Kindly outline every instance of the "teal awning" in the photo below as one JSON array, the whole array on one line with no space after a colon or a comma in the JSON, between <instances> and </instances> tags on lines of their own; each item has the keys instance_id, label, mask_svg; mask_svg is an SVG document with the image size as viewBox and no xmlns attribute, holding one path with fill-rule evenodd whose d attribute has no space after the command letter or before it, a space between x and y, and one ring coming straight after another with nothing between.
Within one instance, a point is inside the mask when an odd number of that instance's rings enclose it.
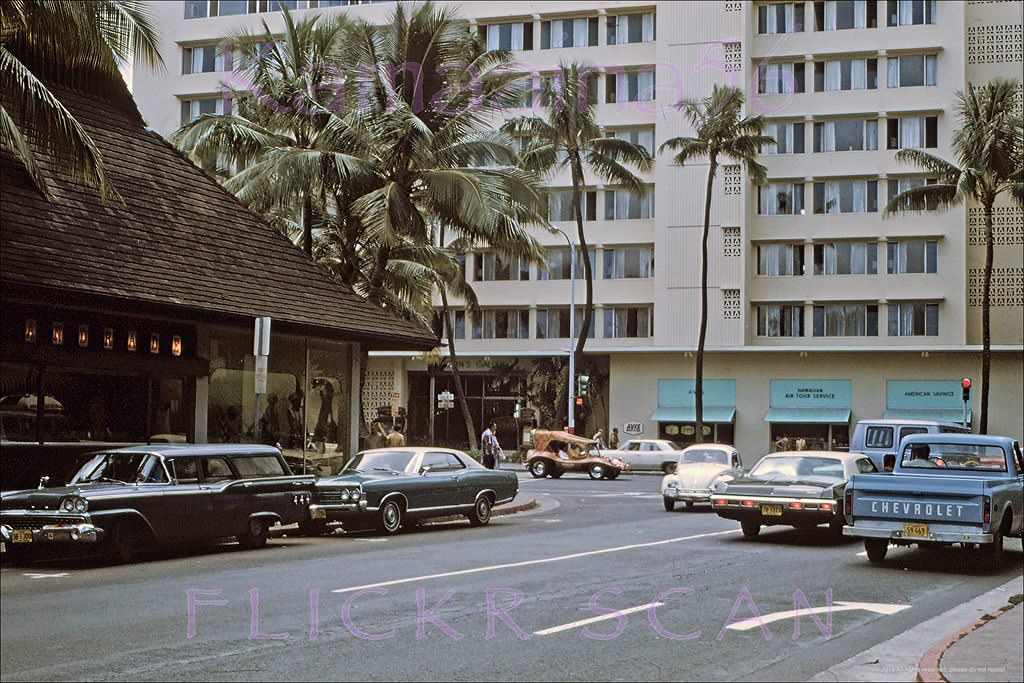
<instances>
[{"instance_id":1,"label":"teal awning","mask_svg":"<svg viewBox=\"0 0 1024 683\"><path fill-rule=\"evenodd\" d=\"M885 410L884 417L887 419L910 419L931 420L961 424L963 420L963 412L962 408L958 409L948 408L890 408ZM968 418L968 425L971 421L971 411L969 407L967 414Z\"/></svg>"},{"instance_id":2,"label":"teal awning","mask_svg":"<svg viewBox=\"0 0 1024 683\"><path fill-rule=\"evenodd\" d=\"M652 415L650 419L656 422L669 422L692 423L696 421L695 408L691 407L659 407ZM730 423L734 421L735 411L735 406L703 406L703 422L708 423Z\"/></svg>"},{"instance_id":3,"label":"teal awning","mask_svg":"<svg viewBox=\"0 0 1024 683\"><path fill-rule=\"evenodd\" d=\"M765 417L765 421L771 423L808 423L831 424L844 424L849 423L852 411L848 408L809 408L770 408Z\"/></svg>"}]
</instances>

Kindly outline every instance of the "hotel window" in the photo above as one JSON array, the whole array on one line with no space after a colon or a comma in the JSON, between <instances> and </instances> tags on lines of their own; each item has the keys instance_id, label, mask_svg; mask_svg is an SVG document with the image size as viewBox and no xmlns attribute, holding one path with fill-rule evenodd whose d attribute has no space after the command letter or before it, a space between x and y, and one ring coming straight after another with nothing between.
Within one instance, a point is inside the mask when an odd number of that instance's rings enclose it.
<instances>
[{"instance_id":1,"label":"hotel window","mask_svg":"<svg viewBox=\"0 0 1024 683\"><path fill-rule=\"evenodd\" d=\"M800 276L804 274L804 245L799 244L763 244L758 246L758 275L771 277L784 276Z\"/></svg>"},{"instance_id":2,"label":"hotel window","mask_svg":"<svg viewBox=\"0 0 1024 683\"><path fill-rule=\"evenodd\" d=\"M606 103L650 101L655 98L655 75L653 70L613 74L607 74L606 79Z\"/></svg>"},{"instance_id":3,"label":"hotel window","mask_svg":"<svg viewBox=\"0 0 1024 683\"><path fill-rule=\"evenodd\" d=\"M878 304L828 304L814 306L813 331L813 337L835 337L878 336Z\"/></svg>"},{"instance_id":4,"label":"hotel window","mask_svg":"<svg viewBox=\"0 0 1024 683\"><path fill-rule=\"evenodd\" d=\"M650 337L652 329L650 307L604 307L604 338L631 338Z\"/></svg>"},{"instance_id":5,"label":"hotel window","mask_svg":"<svg viewBox=\"0 0 1024 683\"><path fill-rule=\"evenodd\" d=\"M571 275L570 250L566 248L547 248L548 264L547 269L542 266L538 267L538 280L568 280ZM584 264L582 250L578 248L574 250L576 255L576 280L585 279ZM593 249L587 249L592 272L595 268L595 253Z\"/></svg>"},{"instance_id":6,"label":"hotel window","mask_svg":"<svg viewBox=\"0 0 1024 683\"><path fill-rule=\"evenodd\" d=\"M889 178L887 181L887 194L890 201L901 193L917 187L936 184L937 180L933 178L919 178ZM930 197L926 203L926 210L931 211L937 209L937 201Z\"/></svg>"},{"instance_id":7,"label":"hotel window","mask_svg":"<svg viewBox=\"0 0 1024 683\"><path fill-rule=\"evenodd\" d=\"M815 2L816 24L816 31L828 31L869 28L875 28L877 24L877 2L873 0L827 0Z\"/></svg>"},{"instance_id":8,"label":"hotel window","mask_svg":"<svg viewBox=\"0 0 1024 683\"><path fill-rule=\"evenodd\" d=\"M801 214L804 209L804 183L788 183L782 182L780 183L770 183L758 187L758 215L766 215Z\"/></svg>"},{"instance_id":9,"label":"hotel window","mask_svg":"<svg viewBox=\"0 0 1024 683\"><path fill-rule=\"evenodd\" d=\"M891 242L887 243L887 274L924 273L937 273L937 241L931 240L907 240L909 241Z\"/></svg>"},{"instance_id":10,"label":"hotel window","mask_svg":"<svg viewBox=\"0 0 1024 683\"><path fill-rule=\"evenodd\" d=\"M654 127L649 128L643 128L619 130L611 130L607 132L607 136L611 138L622 139L642 147L647 150L652 157L655 155L654 140Z\"/></svg>"},{"instance_id":11,"label":"hotel window","mask_svg":"<svg viewBox=\"0 0 1024 683\"><path fill-rule=\"evenodd\" d=\"M804 154L804 122L777 122L767 124L764 134L774 138L775 142L762 147L762 153L768 155L793 154Z\"/></svg>"},{"instance_id":12,"label":"hotel window","mask_svg":"<svg viewBox=\"0 0 1024 683\"><path fill-rule=\"evenodd\" d=\"M569 338L570 322L570 312L569 307L558 307L538 308L536 312L536 339L560 339ZM576 310L574 335L578 337L582 331L583 313L582 308L578 306Z\"/></svg>"},{"instance_id":13,"label":"hotel window","mask_svg":"<svg viewBox=\"0 0 1024 683\"><path fill-rule=\"evenodd\" d=\"M604 192L605 203L604 220L649 219L654 217L654 187L649 187L643 196L639 196L628 190L608 190Z\"/></svg>"},{"instance_id":14,"label":"hotel window","mask_svg":"<svg viewBox=\"0 0 1024 683\"><path fill-rule=\"evenodd\" d=\"M552 222L567 221L575 221L576 217L573 208L572 198L573 190L556 190L548 192L548 220ZM581 195L581 212L584 220L596 220L597 191L584 191Z\"/></svg>"},{"instance_id":15,"label":"hotel window","mask_svg":"<svg viewBox=\"0 0 1024 683\"><path fill-rule=\"evenodd\" d=\"M821 61L815 63L815 92L877 89L877 58L858 58Z\"/></svg>"},{"instance_id":16,"label":"hotel window","mask_svg":"<svg viewBox=\"0 0 1024 683\"><path fill-rule=\"evenodd\" d=\"M231 61L230 52L225 53L221 45L183 47L182 75L213 72L222 72L231 68ZM224 69L226 63L228 68Z\"/></svg>"},{"instance_id":17,"label":"hotel window","mask_svg":"<svg viewBox=\"0 0 1024 683\"><path fill-rule=\"evenodd\" d=\"M185 125L198 118L203 115L210 114L221 114L230 113L231 109L230 103L230 99L223 97L209 97L181 101L181 125Z\"/></svg>"},{"instance_id":18,"label":"hotel window","mask_svg":"<svg viewBox=\"0 0 1024 683\"><path fill-rule=\"evenodd\" d=\"M877 274L877 242L835 242L814 245L814 275L848 275Z\"/></svg>"},{"instance_id":19,"label":"hotel window","mask_svg":"<svg viewBox=\"0 0 1024 683\"><path fill-rule=\"evenodd\" d=\"M778 3L761 5L758 9L758 33L763 34L778 34L798 32L804 32L804 18L805 6L803 2L797 3Z\"/></svg>"},{"instance_id":20,"label":"hotel window","mask_svg":"<svg viewBox=\"0 0 1024 683\"><path fill-rule=\"evenodd\" d=\"M520 51L533 49L533 22L517 22L513 23L492 24L478 27L488 50Z\"/></svg>"},{"instance_id":21,"label":"hotel window","mask_svg":"<svg viewBox=\"0 0 1024 683\"><path fill-rule=\"evenodd\" d=\"M815 182L814 187L814 212L818 214L825 213L829 214L850 213L872 213L877 212L878 181L874 180L848 180L839 181Z\"/></svg>"},{"instance_id":22,"label":"hotel window","mask_svg":"<svg viewBox=\"0 0 1024 683\"><path fill-rule=\"evenodd\" d=\"M184 5L184 19L203 18L208 17L208 0L185 0Z\"/></svg>"},{"instance_id":23,"label":"hotel window","mask_svg":"<svg viewBox=\"0 0 1024 683\"><path fill-rule=\"evenodd\" d=\"M529 311L525 309L485 309L475 316L473 331L473 339L529 339Z\"/></svg>"},{"instance_id":24,"label":"hotel window","mask_svg":"<svg viewBox=\"0 0 1024 683\"><path fill-rule=\"evenodd\" d=\"M449 309L449 314L455 339L466 339L465 328L465 311L460 309L453 310ZM443 321L443 314L441 309L435 311L432 322L433 331L439 339L447 338L447 333Z\"/></svg>"},{"instance_id":25,"label":"hotel window","mask_svg":"<svg viewBox=\"0 0 1024 683\"><path fill-rule=\"evenodd\" d=\"M888 336L938 336L938 304L916 303L903 303L897 304L889 303L888 307Z\"/></svg>"},{"instance_id":26,"label":"hotel window","mask_svg":"<svg viewBox=\"0 0 1024 683\"><path fill-rule=\"evenodd\" d=\"M815 153L824 152L832 152L874 150L878 150L878 119L837 119L814 124L814 149Z\"/></svg>"},{"instance_id":27,"label":"hotel window","mask_svg":"<svg viewBox=\"0 0 1024 683\"><path fill-rule=\"evenodd\" d=\"M803 306L798 304L791 305L757 305L758 316L757 335L765 337L798 337L803 336Z\"/></svg>"},{"instance_id":28,"label":"hotel window","mask_svg":"<svg viewBox=\"0 0 1024 683\"><path fill-rule=\"evenodd\" d=\"M936 0L887 0L887 27L929 24L936 24L936 18L937 4Z\"/></svg>"},{"instance_id":29,"label":"hotel window","mask_svg":"<svg viewBox=\"0 0 1024 683\"><path fill-rule=\"evenodd\" d=\"M604 279L641 279L654 277L654 247L616 247L604 249L604 264L603 275Z\"/></svg>"},{"instance_id":30,"label":"hotel window","mask_svg":"<svg viewBox=\"0 0 1024 683\"><path fill-rule=\"evenodd\" d=\"M552 49L574 47L585 47L598 45L598 21L596 17L545 21L541 22L541 49Z\"/></svg>"},{"instance_id":31,"label":"hotel window","mask_svg":"<svg viewBox=\"0 0 1024 683\"><path fill-rule=\"evenodd\" d=\"M805 65L802 61L794 63L771 63L758 65L758 94L780 94L801 93L805 92Z\"/></svg>"},{"instance_id":32,"label":"hotel window","mask_svg":"<svg viewBox=\"0 0 1024 683\"><path fill-rule=\"evenodd\" d=\"M937 57L933 55L904 55L902 56L888 58L888 88L922 86L937 86Z\"/></svg>"},{"instance_id":33,"label":"hotel window","mask_svg":"<svg viewBox=\"0 0 1024 683\"><path fill-rule=\"evenodd\" d=\"M257 2L253 0L215 0L211 0L210 16L231 16L257 12Z\"/></svg>"},{"instance_id":34,"label":"hotel window","mask_svg":"<svg viewBox=\"0 0 1024 683\"><path fill-rule=\"evenodd\" d=\"M653 42L656 37L656 22L654 13L645 13L641 14L611 15L607 17L607 44L612 45L632 43Z\"/></svg>"},{"instance_id":35,"label":"hotel window","mask_svg":"<svg viewBox=\"0 0 1024 683\"><path fill-rule=\"evenodd\" d=\"M902 116L887 119L887 149L906 149L937 148L937 116Z\"/></svg>"},{"instance_id":36,"label":"hotel window","mask_svg":"<svg viewBox=\"0 0 1024 683\"><path fill-rule=\"evenodd\" d=\"M494 252L483 252L476 255L475 261L476 267L473 278L477 281L520 281L529 280L529 265L527 261L519 257L507 259Z\"/></svg>"},{"instance_id":37,"label":"hotel window","mask_svg":"<svg viewBox=\"0 0 1024 683\"><path fill-rule=\"evenodd\" d=\"M581 68L579 74L585 78L585 82L581 84L580 95L584 95L588 103L593 104L597 104L598 92L598 87L600 75L596 71L591 72L584 68ZM541 96L540 101L543 106L549 106L551 102L551 97L553 93L561 98L561 80L560 76L541 76Z\"/></svg>"}]
</instances>

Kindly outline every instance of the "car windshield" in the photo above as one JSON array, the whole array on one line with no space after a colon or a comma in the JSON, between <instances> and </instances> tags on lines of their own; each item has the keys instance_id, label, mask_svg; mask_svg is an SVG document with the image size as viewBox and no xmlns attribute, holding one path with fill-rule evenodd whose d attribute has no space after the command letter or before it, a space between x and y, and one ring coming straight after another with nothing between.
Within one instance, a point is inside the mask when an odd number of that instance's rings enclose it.
<instances>
[{"instance_id":1,"label":"car windshield","mask_svg":"<svg viewBox=\"0 0 1024 683\"><path fill-rule=\"evenodd\" d=\"M976 470L983 471L1007 472L1006 456L1002 447L989 445L925 443L908 444L903 450L901 466L915 468L921 467L939 470L968 471Z\"/></svg>"},{"instance_id":2,"label":"car windshield","mask_svg":"<svg viewBox=\"0 0 1024 683\"><path fill-rule=\"evenodd\" d=\"M343 472L352 472L369 473L377 471L404 472L415 454L407 451L372 451L357 454L346 465Z\"/></svg>"},{"instance_id":3,"label":"car windshield","mask_svg":"<svg viewBox=\"0 0 1024 683\"><path fill-rule=\"evenodd\" d=\"M163 483L168 482L164 468L159 458L153 455L144 453L107 453L97 455L80 468L70 483L100 482L137 483Z\"/></svg>"},{"instance_id":4,"label":"car windshield","mask_svg":"<svg viewBox=\"0 0 1024 683\"><path fill-rule=\"evenodd\" d=\"M806 456L784 456L782 457L765 457L750 471L750 476L765 479L786 479L819 478L823 477L841 479L845 476L842 461L833 458Z\"/></svg>"},{"instance_id":5,"label":"car windshield","mask_svg":"<svg viewBox=\"0 0 1024 683\"><path fill-rule=\"evenodd\" d=\"M729 464L728 455L723 451L711 449L697 449L684 452L680 461L685 464L698 463L709 463L725 465Z\"/></svg>"}]
</instances>

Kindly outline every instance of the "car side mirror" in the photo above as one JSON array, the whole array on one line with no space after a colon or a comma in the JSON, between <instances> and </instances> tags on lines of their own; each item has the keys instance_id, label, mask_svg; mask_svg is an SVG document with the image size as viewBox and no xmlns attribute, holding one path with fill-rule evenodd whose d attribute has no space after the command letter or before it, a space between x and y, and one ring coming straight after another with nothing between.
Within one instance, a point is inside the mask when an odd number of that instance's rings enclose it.
<instances>
[{"instance_id":1,"label":"car side mirror","mask_svg":"<svg viewBox=\"0 0 1024 683\"><path fill-rule=\"evenodd\" d=\"M50 476L41 476L39 480L37 488L41 489L46 488L50 479Z\"/></svg>"},{"instance_id":2,"label":"car side mirror","mask_svg":"<svg viewBox=\"0 0 1024 683\"><path fill-rule=\"evenodd\" d=\"M883 457L883 471L893 471L895 465L896 457L895 453L886 453Z\"/></svg>"},{"instance_id":3,"label":"car side mirror","mask_svg":"<svg viewBox=\"0 0 1024 683\"><path fill-rule=\"evenodd\" d=\"M432 468L430 467L432 466L424 466L420 468L420 472L419 472L421 476L426 474L430 472Z\"/></svg>"}]
</instances>

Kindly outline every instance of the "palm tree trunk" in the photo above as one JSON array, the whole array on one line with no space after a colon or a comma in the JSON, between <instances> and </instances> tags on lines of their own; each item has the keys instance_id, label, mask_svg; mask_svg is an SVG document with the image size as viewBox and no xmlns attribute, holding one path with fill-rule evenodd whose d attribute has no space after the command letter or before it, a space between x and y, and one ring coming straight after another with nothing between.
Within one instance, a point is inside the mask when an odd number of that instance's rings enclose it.
<instances>
[{"instance_id":1,"label":"palm tree trunk","mask_svg":"<svg viewBox=\"0 0 1024 683\"><path fill-rule=\"evenodd\" d=\"M987 434L988 422L988 406L991 360L990 303L990 291L994 252L993 239L993 198L987 198L984 205L985 215L985 243L986 251L985 258L982 305L983 348L982 357L981 409L979 428L979 434Z\"/></svg>"},{"instance_id":2,"label":"palm tree trunk","mask_svg":"<svg viewBox=\"0 0 1024 683\"><path fill-rule=\"evenodd\" d=\"M312 202L310 192L305 192L303 195L301 220L303 235L303 242L304 250L307 255L312 256L313 239L312 232Z\"/></svg>"},{"instance_id":3,"label":"palm tree trunk","mask_svg":"<svg viewBox=\"0 0 1024 683\"><path fill-rule=\"evenodd\" d=\"M574 210L577 225L579 246L583 262L585 277L586 301L582 326L575 350L577 360L582 356L592 323L593 311L593 276L588 247L584 230L583 214L580 204L583 176L581 162L577 152L572 163L573 200ZM569 379L574 382L574 377Z\"/></svg>"},{"instance_id":4,"label":"palm tree trunk","mask_svg":"<svg viewBox=\"0 0 1024 683\"><path fill-rule=\"evenodd\" d=\"M473 420L465 394L459 371L454 339L454 332L449 315L449 305L445 286L441 286L440 291L442 302L442 311L448 344L449 352L449 364L457 396L467 431L467 436L470 450L476 450L478 446Z\"/></svg>"},{"instance_id":5,"label":"palm tree trunk","mask_svg":"<svg viewBox=\"0 0 1024 683\"><path fill-rule=\"evenodd\" d=\"M715 155L711 154L709 160L709 165L706 189L702 243L701 268L701 316L696 357L695 378L695 429L696 443L704 443L703 412L703 365L708 316L708 244L713 185L717 164Z\"/></svg>"}]
</instances>

